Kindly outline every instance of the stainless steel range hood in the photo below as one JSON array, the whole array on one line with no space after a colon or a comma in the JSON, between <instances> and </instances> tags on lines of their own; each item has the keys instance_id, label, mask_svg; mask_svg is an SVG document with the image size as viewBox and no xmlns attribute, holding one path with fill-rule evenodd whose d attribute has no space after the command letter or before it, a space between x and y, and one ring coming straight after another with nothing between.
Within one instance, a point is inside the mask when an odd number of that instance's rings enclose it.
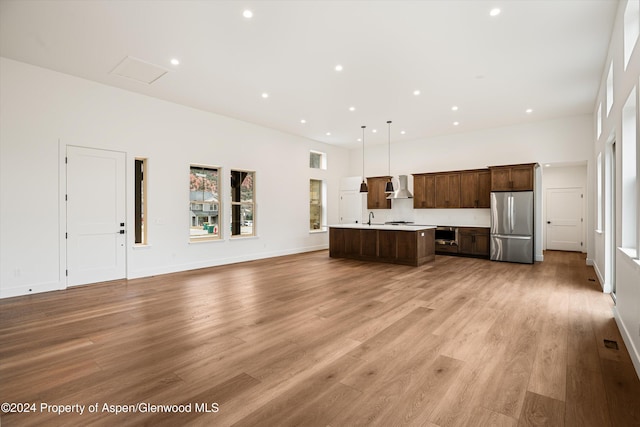
<instances>
[{"instance_id":1,"label":"stainless steel range hood","mask_svg":"<svg viewBox=\"0 0 640 427\"><path fill-rule=\"evenodd\" d=\"M413 198L412 194L408 189L408 179L407 175L398 175L399 184L399 188L395 192L390 194L386 199L404 199Z\"/></svg>"}]
</instances>

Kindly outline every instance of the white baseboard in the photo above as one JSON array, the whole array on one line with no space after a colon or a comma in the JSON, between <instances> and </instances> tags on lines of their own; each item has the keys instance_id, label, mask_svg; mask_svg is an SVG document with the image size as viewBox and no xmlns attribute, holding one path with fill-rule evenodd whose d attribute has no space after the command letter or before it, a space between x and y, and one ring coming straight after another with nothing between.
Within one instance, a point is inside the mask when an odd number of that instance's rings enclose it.
<instances>
[{"instance_id":1,"label":"white baseboard","mask_svg":"<svg viewBox=\"0 0 640 427\"><path fill-rule=\"evenodd\" d=\"M632 339L629 331L622 319L618 314L617 310L614 306L613 310L614 318L619 329L624 342L626 346L630 356L638 378L640 378L640 353L638 348L636 348Z\"/></svg>"}]
</instances>

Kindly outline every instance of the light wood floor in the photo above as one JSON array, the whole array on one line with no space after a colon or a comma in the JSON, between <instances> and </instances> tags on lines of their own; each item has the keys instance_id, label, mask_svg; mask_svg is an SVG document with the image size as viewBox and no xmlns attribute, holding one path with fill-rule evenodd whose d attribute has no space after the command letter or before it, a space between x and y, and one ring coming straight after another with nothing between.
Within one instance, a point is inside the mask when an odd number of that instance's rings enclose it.
<instances>
[{"instance_id":1,"label":"light wood floor","mask_svg":"<svg viewBox=\"0 0 640 427\"><path fill-rule=\"evenodd\" d=\"M545 252L545 262L531 266L443 256L420 268L328 258L328 251L310 253L124 282L99 284L51 293L0 300L0 402L36 402L37 413L2 414L1 426L58 425L357 426L460 426L602 426L623 427L640 425L640 384L611 314L611 297L602 293L581 253ZM115 414L103 411L105 405L181 404L192 412ZM41 403L86 405L84 415L40 413ZM616 341L620 350L606 348L603 340ZM88 413L89 405L98 403L98 413ZM201 403L213 412L196 412Z\"/></svg>"}]
</instances>

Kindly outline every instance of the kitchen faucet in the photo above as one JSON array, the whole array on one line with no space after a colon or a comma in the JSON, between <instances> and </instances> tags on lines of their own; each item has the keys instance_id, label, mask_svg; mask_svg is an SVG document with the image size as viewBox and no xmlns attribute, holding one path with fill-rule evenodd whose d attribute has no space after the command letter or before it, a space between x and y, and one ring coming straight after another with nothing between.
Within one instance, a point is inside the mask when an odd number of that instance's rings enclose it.
<instances>
[{"instance_id":1,"label":"kitchen faucet","mask_svg":"<svg viewBox=\"0 0 640 427\"><path fill-rule=\"evenodd\" d=\"M368 226L369 225L371 225L371 218L374 218L375 217L373 212L369 212Z\"/></svg>"}]
</instances>

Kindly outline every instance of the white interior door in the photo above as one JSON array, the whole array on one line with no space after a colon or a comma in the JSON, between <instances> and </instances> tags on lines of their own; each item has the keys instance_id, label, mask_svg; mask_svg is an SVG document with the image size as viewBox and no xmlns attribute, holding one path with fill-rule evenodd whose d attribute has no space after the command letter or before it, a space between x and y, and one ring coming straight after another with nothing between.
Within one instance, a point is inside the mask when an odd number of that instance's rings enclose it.
<instances>
[{"instance_id":1,"label":"white interior door","mask_svg":"<svg viewBox=\"0 0 640 427\"><path fill-rule=\"evenodd\" d=\"M583 251L583 192L582 188L548 188L546 194L546 224L547 230L546 248L552 250L579 251Z\"/></svg>"},{"instance_id":2,"label":"white interior door","mask_svg":"<svg viewBox=\"0 0 640 427\"><path fill-rule=\"evenodd\" d=\"M125 197L125 153L110 151L68 146L67 151L66 179L67 195L67 285L72 286L125 278L126 273Z\"/></svg>"}]
</instances>

